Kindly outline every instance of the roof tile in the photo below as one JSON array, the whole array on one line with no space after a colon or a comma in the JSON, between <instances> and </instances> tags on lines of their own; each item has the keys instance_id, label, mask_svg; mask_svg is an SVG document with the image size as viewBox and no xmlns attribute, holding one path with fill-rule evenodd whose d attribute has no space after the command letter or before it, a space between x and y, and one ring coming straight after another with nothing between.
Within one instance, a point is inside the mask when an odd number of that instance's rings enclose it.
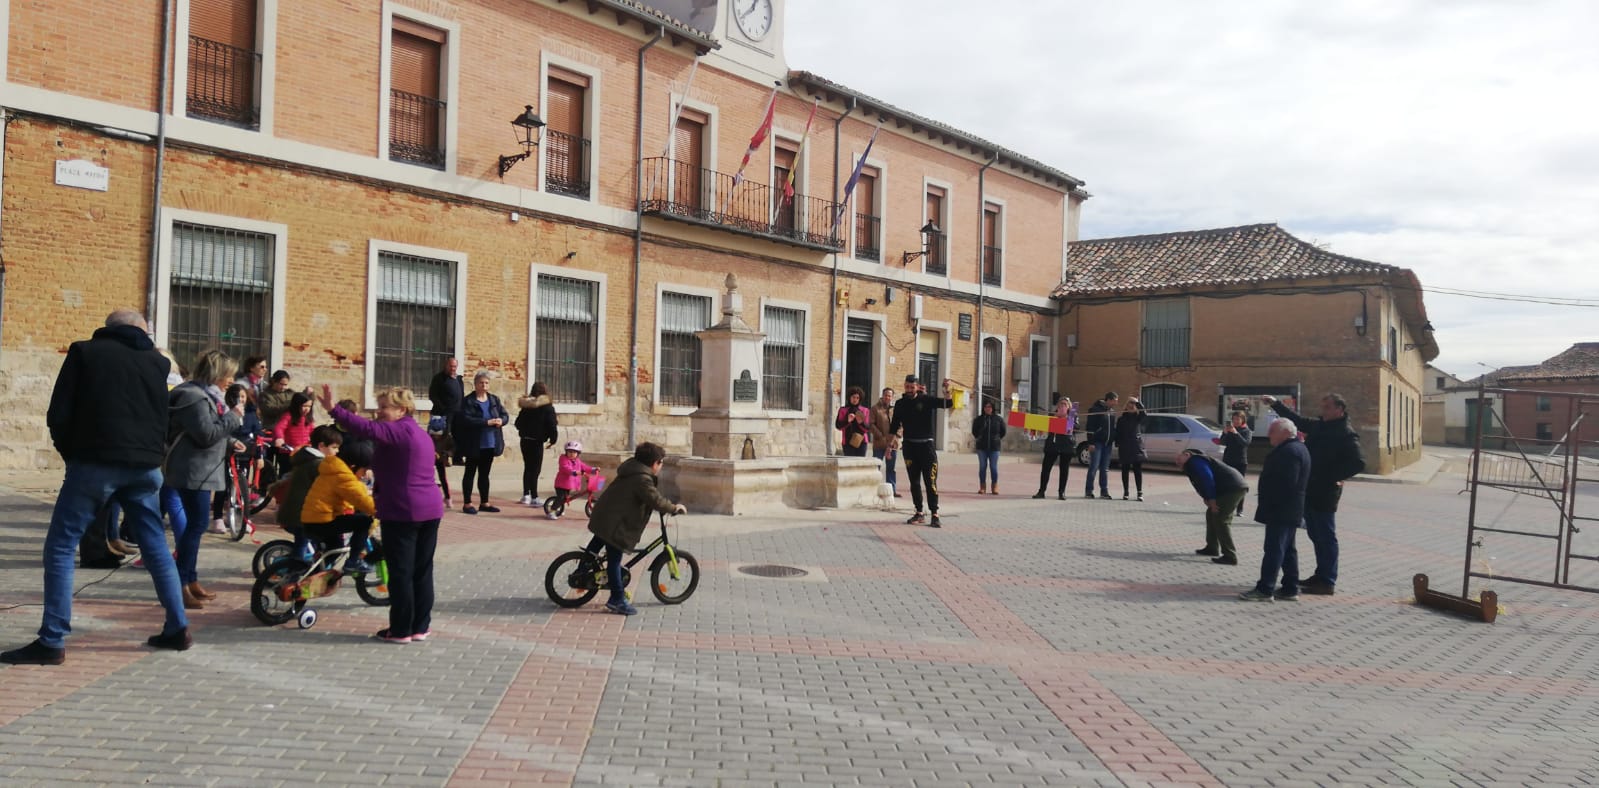
<instances>
[{"instance_id":1,"label":"roof tile","mask_svg":"<svg viewBox=\"0 0 1599 788\"><path fill-rule=\"evenodd\" d=\"M1535 365L1501 369L1494 374L1500 384L1516 381L1592 378L1599 377L1599 342L1585 342L1575 344L1561 353Z\"/></svg>"}]
</instances>

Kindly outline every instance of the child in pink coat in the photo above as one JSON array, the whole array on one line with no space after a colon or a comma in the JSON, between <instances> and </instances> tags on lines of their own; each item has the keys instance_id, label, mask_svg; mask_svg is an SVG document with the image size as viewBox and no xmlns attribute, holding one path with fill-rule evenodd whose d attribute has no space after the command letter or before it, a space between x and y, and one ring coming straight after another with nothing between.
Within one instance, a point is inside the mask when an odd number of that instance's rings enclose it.
<instances>
[{"instance_id":1,"label":"child in pink coat","mask_svg":"<svg viewBox=\"0 0 1599 788\"><path fill-rule=\"evenodd\" d=\"M576 440L565 443L563 452L558 461L558 468L554 482L556 502L547 512L547 519L559 519L564 512L566 504L579 488L583 477L597 472L596 468L583 462L580 458L583 446Z\"/></svg>"}]
</instances>

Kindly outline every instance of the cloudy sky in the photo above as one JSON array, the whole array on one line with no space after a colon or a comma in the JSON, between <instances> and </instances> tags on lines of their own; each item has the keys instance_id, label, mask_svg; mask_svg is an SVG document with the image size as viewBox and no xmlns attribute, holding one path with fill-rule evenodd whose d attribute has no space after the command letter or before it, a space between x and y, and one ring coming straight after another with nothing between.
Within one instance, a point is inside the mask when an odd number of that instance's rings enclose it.
<instances>
[{"instance_id":1,"label":"cloudy sky","mask_svg":"<svg viewBox=\"0 0 1599 788\"><path fill-rule=\"evenodd\" d=\"M1340 253L1415 269L1425 287L1593 300L1582 308L1429 294L1425 298L1442 352L1434 364L1468 378L1487 366L1535 363L1580 340L1599 341L1599 42L1599 3L1582 0L1388 0L1213 2L1158 0L1127 2L888 0L790 0L786 18L788 63L1033 156L1085 180L1094 197L1085 206L1081 236L1089 238L1269 222Z\"/></svg>"}]
</instances>

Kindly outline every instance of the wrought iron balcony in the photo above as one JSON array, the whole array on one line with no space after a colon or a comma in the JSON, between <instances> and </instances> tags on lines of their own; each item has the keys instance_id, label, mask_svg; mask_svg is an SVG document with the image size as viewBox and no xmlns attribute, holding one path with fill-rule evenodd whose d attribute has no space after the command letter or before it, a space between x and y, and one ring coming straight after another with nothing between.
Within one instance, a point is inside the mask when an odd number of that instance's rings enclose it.
<instances>
[{"instance_id":1,"label":"wrought iron balcony","mask_svg":"<svg viewBox=\"0 0 1599 788\"><path fill-rule=\"evenodd\" d=\"M447 102L398 90L391 90L390 113L390 155L392 159L440 169L444 168L446 159L443 138L443 120Z\"/></svg>"},{"instance_id":2,"label":"wrought iron balcony","mask_svg":"<svg viewBox=\"0 0 1599 788\"><path fill-rule=\"evenodd\" d=\"M991 286L1000 286L1002 282L1002 249L994 246L983 246L983 257L982 278L983 284Z\"/></svg>"},{"instance_id":3,"label":"wrought iron balcony","mask_svg":"<svg viewBox=\"0 0 1599 788\"><path fill-rule=\"evenodd\" d=\"M881 219L873 215L857 213L855 229L855 259L877 262L881 261L880 231Z\"/></svg>"},{"instance_id":4,"label":"wrought iron balcony","mask_svg":"<svg viewBox=\"0 0 1599 788\"><path fill-rule=\"evenodd\" d=\"M932 275L943 276L948 273L946 254L946 235L941 232L938 233L929 233L924 236L926 242L925 273Z\"/></svg>"},{"instance_id":5,"label":"wrought iron balcony","mask_svg":"<svg viewBox=\"0 0 1599 788\"><path fill-rule=\"evenodd\" d=\"M257 99L257 82L261 61L260 53L191 35L189 39L189 67L186 107L189 115L253 129L259 128L260 114Z\"/></svg>"},{"instance_id":6,"label":"wrought iron balcony","mask_svg":"<svg viewBox=\"0 0 1599 788\"><path fill-rule=\"evenodd\" d=\"M640 213L725 229L739 233L777 240L816 250L832 252L843 248L834 223L838 209L838 204L818 198L798 195L785 202L777 199L773 187L745 180L734 186L732 175L692 166L688 163L665 158L649 158L642 161L643 187L639 207Z\"/></svg>"},{"instance_id":7,"label":"wrought iron balcony","mask_svg":"<svg viewBox=\"0 0 1599 788\"><path fill-rule=\"evenodd\" d=\"M547 171L545 181L547 191L586 199L590 198L590 184L588 178L590 141L577 136L555 131L546 130L544 145Z\"/></svg>"}]
</instances>

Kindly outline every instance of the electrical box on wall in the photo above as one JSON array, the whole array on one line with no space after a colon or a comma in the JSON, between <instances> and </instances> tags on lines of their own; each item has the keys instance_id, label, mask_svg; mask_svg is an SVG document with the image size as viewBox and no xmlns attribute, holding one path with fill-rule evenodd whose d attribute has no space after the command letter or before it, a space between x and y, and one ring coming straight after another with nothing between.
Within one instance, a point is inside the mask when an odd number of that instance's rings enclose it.
<instances>
[{"instance_id":1,"label":"electrical box on wall","mask_svg":"<svg viewBox=\"0 0 1599 788\"><path fill-rule=\"evenodd\" d=\"M1012 372L1013 382L1019 382L1028 380L1030 376L1030 371L1031 359L1027 356L1017 356L1012 358Z\"/></svg>"},{"instance_id":2,"label":"electrical box on wall","mask_svg":"<svg viewBox=\"0 0 1599 788\"><path fill-rule=\"evenodd\" d=\"M885 304L890 304L894 303L896 295L896 288L890 286L885 288L884 300Z\"/></svg>"},{"instance_id":3,"label":"electrical box on wall","mask_svg":"<svg viewBox=\"0 0 1599 788\"><path fill-rule=\"evenodd\" d=\"M914 320L920 320L923 316L923 296L919 295L913 295L910 306L910 317Z\"/></svg>"},{"instance_id":4,"label":"electrical box on wall","mask_svg":"<svg viewBox=\"0 0 1599 788\"><path fill-rule=\"evenodd\" d=\"M1066 338L1066 346L1069 348L1077 348L1078 346L1077 334L1068 334Z\"/></svg>"}]
</instances>

